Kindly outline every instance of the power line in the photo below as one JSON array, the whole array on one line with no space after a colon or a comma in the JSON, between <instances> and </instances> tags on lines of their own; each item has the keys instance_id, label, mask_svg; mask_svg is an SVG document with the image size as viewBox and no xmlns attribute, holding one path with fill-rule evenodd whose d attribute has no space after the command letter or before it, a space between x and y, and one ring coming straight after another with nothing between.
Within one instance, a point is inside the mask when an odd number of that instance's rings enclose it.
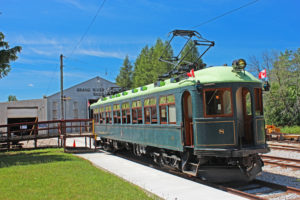
<instances>
[{"instance_id":1,"label":"power line","mask_svg":"<svg viewBox=\"0 0 300 200\"><path fill-rule=\"evenodd\" d=\"M100 11L103 7L106 0L103 0L103 1L100 5L95 15L90 23L82 36L78 42L74 47L69 57L71 57L76 49L77 49L80 44L83 40L86 35L91 27L95 21L97 17L100 12Z\"/></svg>"},{"instance_id":2,"label":"power line","mask_svg":"<svg viewBox=\"0 0 300 200\"><path fill-rule=\"evenodd\" d=\"M253 1L252 1L239 7L226 12L220 15L210 19L201 23L201 24L191 27L191 29L193 29L203 25L209 23L218 19L222 17L232 13L246 7L259 1L260 0L255 0Z\"/></svg>"}]
</instances>

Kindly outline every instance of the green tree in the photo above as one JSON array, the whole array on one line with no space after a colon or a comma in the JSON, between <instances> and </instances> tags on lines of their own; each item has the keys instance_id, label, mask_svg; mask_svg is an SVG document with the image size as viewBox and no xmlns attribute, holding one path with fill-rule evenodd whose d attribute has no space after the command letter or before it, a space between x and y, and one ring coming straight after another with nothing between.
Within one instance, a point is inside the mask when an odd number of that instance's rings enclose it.
<instances>
[{"instance_id":1,"label":"green tree","mask_svg":"<svg viewBox=\"0 0 300 200\"><path fill-rule=\"evenodd\" d=\"M197 66L201 66L203 63L202 59L196 60L198 59L200 55L198 51L198 48L195 46L193 41L191 40L190 40L185 47L182 52L181 56L184 57L182 63L181 61L181 65L185 64L192 63L196 62Z\"/></svg>"},{"instance_id":2,"label":"green tree","mask_svg":"<svg viewBox=\"0 0 300 200\"><path fill-rule=\"evenodd\" d=\"M152 81L153 77L152 78L153 75L151 63L151 59L152 55L151 56L152 50L153 49L149 49L148 45L146 45L138 56L136 60L134 65L135 65L133 76L133 86L136 87L144 85Z\"/></svg>"},{"instance_id":3,"label":"green tree","mask_svg":"<svg viewBox=\"0 0 300 200\"><path fill-rule=\"evenodd\" d=\"M0 33L0 79L7 75L11 68L10 63L10 61L14 61L18 58L16 55L17 53L21 51L22 48L20 46L16 46L12 48L11 49L8 43L4 41L5 36L4 35L1 31Z\"/></svg>"},{"instance_id":4,"label":"green tree","mask_svg":"<svg viewBox=\"0 0 300 200\"><path fill-rule=\"evenodd\" d=\"M267 123L281 126L288 125L300 125L300 47L298 50L294 51L287 50L281 53L273 59L272 67L269 71L269 79L271 87L269 92L264 95L265 99L265 114L267 121Z\"/></svg>"},{"instance_id":5,"label":"green tree","mask_svg":"<svg viewBox=\"0 0 300 200\"><path fill-rule=\"evenodd\" d=\"M132 75L133 71L132 70L132 66L129 60L128 55L127 55L124 60L123 65L120 70L120 72L118 76L116 78L116 84L121 87L128 89L132 88Z\"/></svg>"},{"instance_id":6,"label":"green tree","mask_svg":"<svg viewBox=\"0 0 300 200\"><path fill-rule=\"evenodd\" d=\"M162 40L158 38L154 46L153 46L149 48L148 45L144 47L139 55L136 60L134 65L135 65L133 76L133 87L137 87L155 82L158 78L161 75L168 72L172 69L172 65L169 64L164 62L159 61L160 56L164 53L164 57L170 57L173 55L173 51L171 47L170 46L166 49L167 45L167 42L163 42ZM166 50L165 52L164 52L165 48Z\"/></svg>"},{"instance_id":7,"label":"green tree","mask_svg":"<svg viewBox=\"0 0 300 200\"><path fill-rule=\"evenodd\" d=\"M8 100L9 102L13 101L17 101L17 100L16 96L12 95L10 95L8 96Z\"/></svg>"}]
</instances>

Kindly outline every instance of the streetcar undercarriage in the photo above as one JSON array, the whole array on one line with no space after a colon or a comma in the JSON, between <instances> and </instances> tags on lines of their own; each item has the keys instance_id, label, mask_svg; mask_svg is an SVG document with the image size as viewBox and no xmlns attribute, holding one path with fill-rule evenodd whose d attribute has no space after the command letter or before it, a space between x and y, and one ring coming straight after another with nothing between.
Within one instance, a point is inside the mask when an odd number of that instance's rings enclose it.
<instances>
[{"instance_id":1,"label":"streetcar undercarriage","mask_svg":"<svg viewBox=\"0 0 300 200\"><path fill-rule=\"evenodd\" d=\"M99 145L105 150L116 152L114 151L126 150L131 152L137 156L147 156L152 158L155 163L164 168L169 168L175 170L181 171L186 174L197 177L212 182L221 182L244 181L252 181L262 170L263 162L257 153L250 154L243 157L226 157L208 156L194 155L193 148L187 148L184 152L180 152L166 149L142 145L102 138Z\"/></svg>"}]
</instances>

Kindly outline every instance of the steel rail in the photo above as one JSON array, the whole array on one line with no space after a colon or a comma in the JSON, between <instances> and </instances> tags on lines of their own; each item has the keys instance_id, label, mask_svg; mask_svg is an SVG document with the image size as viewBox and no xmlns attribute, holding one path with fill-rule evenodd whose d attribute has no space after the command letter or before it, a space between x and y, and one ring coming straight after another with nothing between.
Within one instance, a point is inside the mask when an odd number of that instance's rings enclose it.
<instances>
[{"instance_id":1,"label":"steel rail","mask_svg":"<svg viewBox=\"0 0 300 200\"><path fill-rule=\"evenodd\" d=\"M299 148L300 150L300 145L294 145L280 144L274 144L270 143L267 145L281 147L294 148ZM294 142L293 144L295 144Z\"/></svg>"},{"instance_id":2,"label":"steel rail","mask_svg":"<svg viewBox=\"0 0 300 200\"><path fill-rule=\"evenodd\" d=\"M290 193L295 193L300 195L300 189L288 186L278 184L265 181L256 179L255 178L254 182L260 184L273 188L276 188L283 191Z\"/></svg>"},{"instance_id":3,"label":"steel rail","mask_svg":"<svg viewBox=\"0 0 300 200\"><path fill-rule=\"evenodd\" d=\"M300 146L299 148L295 147L287 147L278 145L274 146L276 145L269 145L270 148L276 150L292 151L300 152Z\"/></svg>"},{"instance_id":4,"label":"steel rail","mask_svg":"<svg viewBox=\"0 0 300 200\"><path fill-rule=\"evenodd\" d=\"M263 158L264 163L272 164L280 166L293 168L298 169L300 169L300 161L299 159L295 159L285 158L273 156L265 155L261 155L262 160ZM282 163L284 162L289 162L287 163ZM291 163L295 163L296 164L291 164Z\"/></svg>"}]
</instances>

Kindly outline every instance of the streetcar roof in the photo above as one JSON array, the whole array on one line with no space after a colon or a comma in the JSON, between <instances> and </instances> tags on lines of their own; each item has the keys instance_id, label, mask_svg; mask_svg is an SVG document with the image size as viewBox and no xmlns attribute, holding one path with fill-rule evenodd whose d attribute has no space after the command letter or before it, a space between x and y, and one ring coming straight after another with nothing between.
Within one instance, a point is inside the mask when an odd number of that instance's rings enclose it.
<instances>
[{"instance_id":1,"label":"streetcar roof","mask_svg":"<svg viewBox=\"0 0 300 200\"><path fill-rule=\"evenodd\" d=\"M124 95L123 96L122 92L118 95L108 96L104 98L100 99L95 103L91 105L91 109L99 105L110 103L123 100L130 99L136 97L150 94L169 90L181 87L193 85L197 84L198 80L202 84L218 83L239 82L244 82L263 83L255 77L250 73L246 71L234 72L232 67L228 66L213 66L215 67L210 67L200 70L194 72L195 77L190 77L187 79L180 80L179 82L172 83L169 78L164 81L165 86L155 87L153 83L143 86L147 89L142 91L141 88L135 88L137 89L136 93L131 90L126 90L128 91L124 92L128 94Z\"/></svg>"}]
</instances>

